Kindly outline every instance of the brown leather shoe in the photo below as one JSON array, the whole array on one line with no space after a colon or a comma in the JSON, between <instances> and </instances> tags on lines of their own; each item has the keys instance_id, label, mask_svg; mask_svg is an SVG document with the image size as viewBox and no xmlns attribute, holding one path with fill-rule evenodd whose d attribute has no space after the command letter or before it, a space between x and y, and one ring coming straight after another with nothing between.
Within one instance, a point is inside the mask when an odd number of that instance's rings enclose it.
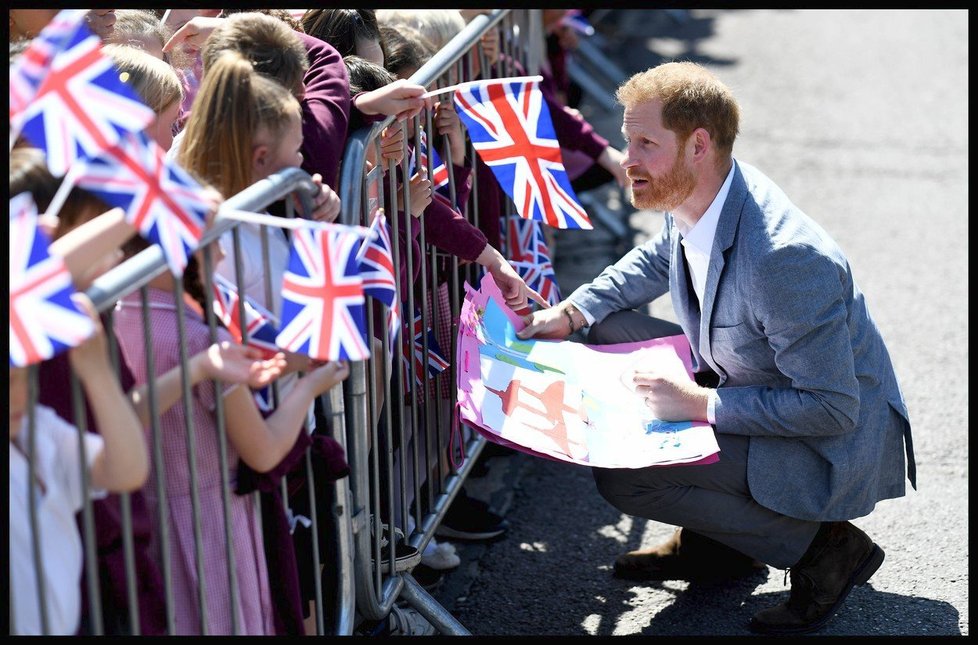
<instances>
[{"instance_id":1,"label":"brown leather shoe","mask_svg":"<svg viewBox=\"0 0 978 645\"><path fill-rule=\"evenodd\" d=\"M788 570L791 580L790 598L784 603L758 612L751 620L750 629L759 633L783 635L807 633L821 628L838 610L854 585L862 585L878 570L884 560L884 551L862 531L848 522L823 523L809 548L796 565Z\"/></svg>"},{"instance_id":2,"label":"brown leather shoe","mask_svg":"<svg viewBox=\"0 0 978 645\"><path fill-rule=\"evenodd\" d=\"M748 576L766 568L764 564L712 539L684 528L678 528L669 540L654 547L632 551L617 557L614 567L614 577L632 580L668 580L711 581Z\"/></svg>"}]
</instances>

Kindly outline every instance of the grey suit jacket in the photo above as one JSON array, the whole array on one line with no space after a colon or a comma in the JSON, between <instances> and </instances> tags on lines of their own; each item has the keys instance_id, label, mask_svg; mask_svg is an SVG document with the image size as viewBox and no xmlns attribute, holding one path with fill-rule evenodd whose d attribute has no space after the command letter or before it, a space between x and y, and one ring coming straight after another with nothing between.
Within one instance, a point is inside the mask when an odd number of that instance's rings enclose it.
<instances>
[{"instance_id":1,"label":"grey suit jacket","mask_svg":"<svg viewBox=\"0 0 978 645\"><path fill-rule=\"evenodd\" d=\"M839 521L867 515L879 500L905 495L905 476L917 488L908 412L886 347L841 249L819 225L798 209L770 179L751 166L735 161L734 178L719 218L706 281L703 313L689 283L680 245L681 235L668 213L660 235L635 248L567 298L588 310L598 322L614 311L641 307L668 291L692 351L694 371L713 371L719 378L715 431L749 436L748 481L752 495L760 504L786 515L808 520Z\"/></svg>"}]
</instances>

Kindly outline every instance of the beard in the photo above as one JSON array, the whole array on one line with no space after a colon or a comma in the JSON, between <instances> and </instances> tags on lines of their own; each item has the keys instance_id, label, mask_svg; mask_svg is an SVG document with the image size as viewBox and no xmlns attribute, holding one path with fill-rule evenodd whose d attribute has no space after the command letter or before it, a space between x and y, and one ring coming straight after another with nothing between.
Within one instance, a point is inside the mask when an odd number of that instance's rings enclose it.
<instances>
[{"instance_id":1,"label":"beard","mask_svg":"<svg viewBox=\"0 0 978 645\"><path fill-rule=\"evenodd\" d=\"M692 172L681 160L681 146L673 164L666 174L660 177L653 177L642 174L629 175L629 179L644 179L648 182L636 192L633 183L631 193L631 202L635 208L656 210L665 212L673 210L682 204L692 193L695 187L695 179Z\"/></svg>"}]
</instances>

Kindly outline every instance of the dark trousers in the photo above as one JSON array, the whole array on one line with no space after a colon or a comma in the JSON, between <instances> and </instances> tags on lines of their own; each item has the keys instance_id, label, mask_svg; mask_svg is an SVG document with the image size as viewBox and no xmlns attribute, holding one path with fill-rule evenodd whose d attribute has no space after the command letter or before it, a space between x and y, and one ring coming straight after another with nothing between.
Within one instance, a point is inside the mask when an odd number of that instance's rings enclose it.
<instances>
[{"instance_id":1,"label":"dark trousers","mask_svg":"<svg viewBox=\"0 0 978 645\"><path fill-rule=\"evenodd\" d=\"M691 529L776 568L786 568L794 565L806 551L817 531L820 523L785 516L759 504L751 496L747 475L750 440L747 436L716 433L720 449L719 462L706 465L676 465L629 469L593 468L592 472L598 491L614 507L627 514ZM683 333L679 325L634 311L621 311L613 314L591 328L586 339L589 344L633 342ZM697 381L703 386L713 375L698 375Z\"/></svg>"}]
</instances>

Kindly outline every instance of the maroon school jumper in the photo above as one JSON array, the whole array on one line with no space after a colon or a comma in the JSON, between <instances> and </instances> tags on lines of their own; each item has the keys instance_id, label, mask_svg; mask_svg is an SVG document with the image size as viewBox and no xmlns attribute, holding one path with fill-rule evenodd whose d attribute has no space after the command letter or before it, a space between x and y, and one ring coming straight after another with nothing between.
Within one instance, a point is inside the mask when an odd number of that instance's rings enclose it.
<instances>
[{"instance_id":1,"label":"maroon school jumper","mask_svg":"<svg viewBox=\"0 0 978 645\"><path fill-rule=\"evenodd\" d=\"M92 501L99 575L104 634L129 634L129 619L126 571L124 554L121 497L117 494L108 494L105 498ZM134 558L134 580L139 610L139 627L141 635L162 635L166 634L164 588L161 573L148 551L151 540L151 523L142 490L129 492ZM70 386L71 370L67 351L39 364L39 403L48 406L69 423L76 424ZM91 633L87 579L83 561L83 574L80 582L82 602L82 611L80 633ZM122 390L127 393L134 387L135 379L120 354L119 379ZM86 427L89 432L98 432L92 412L87 409ZM83 516L80 512L77 517L79 530L83 531Z\"/></svg>"},{"instance_id":2,"label":"maroon school jumper","mask_svg":"<svg viewBox=\"0 0 978 645\"><path fill-rule=\"evenodd\" d=\"M319 173L323 179L323 183L338 192L337 182L340 164L345 147L350 119L351 102L347 70L342 58L333 46L317 38L301 32L297 32L306 49L309 67L303 78L305 94L301 101L303 141L301 149L303 160L301 168L310 174Z\"/></svg>"}]
</instances>

